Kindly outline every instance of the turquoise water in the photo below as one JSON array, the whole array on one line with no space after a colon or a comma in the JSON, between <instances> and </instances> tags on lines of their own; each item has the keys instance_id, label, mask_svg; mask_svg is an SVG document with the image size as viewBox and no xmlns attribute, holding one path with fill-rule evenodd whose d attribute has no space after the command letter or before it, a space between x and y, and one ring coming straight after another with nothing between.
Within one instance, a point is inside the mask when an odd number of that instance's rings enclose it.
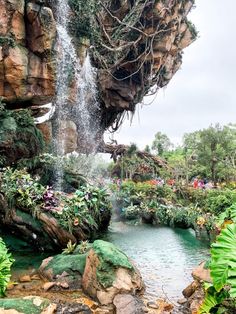
<instances>
[{"instance_id":1,"label":"turquoise water","mask_svg":"<svg viewBox=\"0 0 236 314\"><path fill-rule=\"evenodd\" d=\"M149 299L160 297L167 298L172 301L176 301L182 297L182 291L192 280L191 273L193 268L203 260L209 257L209 244L199 241L195 236L193 230L175 229L167 227L160 227L149 225L137 225L139 226L128 225L122 222L112 222L108 232L104 235L103 239L113 243L127 254L134 262L140 271L146 285L146 294ZM43 259L50 255L49 253L33 253L20 251L22 252L12 253L16 261L13 266L13 271L14 277L31 272L39 267Z\"/></svg>"},{"instance_id":2,"label":"turquoise water","mask_svg":"<svg viewBox=\"0 0 236 314\"><path fill-rule=\"evenodd\" d=\"M110 241L121 249L133 260L140 271L146 285L146 292L149 297L167 297L171 300L175 301L182 297L182 291L192 280L191 273L193 268L205 259L209 257L209 244L202 242L195 238L193 230L176 229L165 227L159 227L148 225L144 225L134 226L125 224L122 222L113 222L110 227L104 239Z\"/></svg>"}]
</instances>

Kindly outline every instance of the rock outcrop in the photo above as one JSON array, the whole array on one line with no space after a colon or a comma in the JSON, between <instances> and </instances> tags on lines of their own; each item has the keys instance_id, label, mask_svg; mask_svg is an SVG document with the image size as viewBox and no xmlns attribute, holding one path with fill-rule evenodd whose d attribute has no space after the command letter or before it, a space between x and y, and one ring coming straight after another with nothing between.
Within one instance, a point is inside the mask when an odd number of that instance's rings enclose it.
<instances>
[{"instance_id":1,"label":"rock outcrop","mask_svg":"<svg viewBox=\"0 0 236 314\"><path fill-rule=\"evenodd\" d=\"M192 0L180 1L166 0L141 2L130 0L98 2L90 0L83 4L83 12L77 11L78 7L73 7L74 1L70 1L71 9L70 29L77 52L83 61L86 50L90 45L89 51L94 66L97 70L98 99L100 112L96 126L99 130L97 136L101 138L104 131L111 126L115 131L122 121L123 113L127 111L134 112L136 104L140 102L146 94L166 85L180 67L182 60L182 50L194 41L196 37L196 32L193 26L187 19L187 15L194 4ZM32 108L37 112L37 107L51 102L55 102L57 73L56 68L59 50L57 45L56 14L57 3L53 1L0 0L0 97L7 105L7 109ZM76 150L82 151L86 144L80 128L81 121L75 121L74 103L79 106L74 96L76 85L73 79L70 83L67 109L69 116L62 127L66 140L65 152ZM49 122L39 125L48 144L51 140L53 125ZM90 27L85 31L88 24L90 20Z\"/></svg>"},{"instance_id":2,"label":"rock outcrop","mask_svg":"<svg viewBox=\"0 0 236 314\"><path fill-rule=\"evenodd\" d=\"M83 289L88 295L97 300L103 305L107 305L112 304L114 299L117 294L128 294L137 295L142 293L144 289L144 285L141 277L138 271L130 261L127 256L112 244L101 240L96 240L93 244L92 248L89 252L86 260L86 264L82 280L82 285Z\"/></svg>"},{"instance_id":3,"label":"rock outcrop","mask_svg":"<svg viewBox=\"0 0 236 314\"><path fill-rule=\"evenodd\" d=\"M185 303L183 304L182 308L182 312L185 313L197 314L198 313L201 306L205 297L205 293L203 284L206 282L208 283L212 283L212 280L210 276L210 271L209 269L205 267L206 262L202 262L193 270L192 275L194 279L194 281L187 287L183 290L183 294L186 299L187 299Z\"/></svg>"},{"instance_id":4,"label":"rock outcrop","mask_svg":"<svg viewBox=\"0 0 236 314\"><path fill-rule=\"evenodd\" d=\"M1 26L0 31L0 95L5 102L12 104L12 109L24 102L31 104L43 104L51 101L55 94L55 73L54 66L53 49L56 37L56 23L51 9L38 2L32 1L27 2L23 0L1 0L0 3L1 8L0 19Z\"/></svg>"}]
</instances>

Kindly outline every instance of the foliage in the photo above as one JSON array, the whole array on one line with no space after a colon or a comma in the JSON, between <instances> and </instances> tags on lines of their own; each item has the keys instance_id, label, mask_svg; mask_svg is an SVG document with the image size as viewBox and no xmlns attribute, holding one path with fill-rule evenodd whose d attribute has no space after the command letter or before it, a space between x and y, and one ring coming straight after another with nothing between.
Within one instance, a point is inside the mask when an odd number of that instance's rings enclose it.
<instances>
[{"instance_id":1,"label":"foliage","mask_svg":"<svg viewBox=\"0 0 236 314\"><path fill-rule=\"evenodd\" d=\"M229 175L229 167L231 167L231 176L232 174L232 169L235 174L235 163L236 157L235 153L236 145L236 131L234 125L221 126L217 123L215 126L211 126L205 129L184 135L184 148L186 156L191 156L199 166L203 167L200 174L204 177L209 177L215 182Z\"/></svg>"},{"instance_id":2,"label":"foliage","mask_svg":"<svg viewBox=\"0 0 236 314\"><path fill-rule=\"evenodd\" d=\"M8 167L2 174L2 179L1 190L7 198L10 207L16 206L23 209L28 209L34 216L37 212L37 210L50 210L58 205L58 200L51 188L42 186L37 180L33 179L29 173L24 169L20 170L14 169Z\"/></svg>"},{"instance_id":3,"label":"foliage","mask_svg":"<svg viewBox=\"0 0 236 314\"><path fill-rule=\"evenodd\" d=\"M155 135L155 137L152 144L152 148L155 152L157 154L161 156L166 152L168 152L173 145L170 141L170 140L167 135L160 132L157 132Z\"/></svg>"},{"instance_id":4,"label":"foliage","mask_svg":"<svg viewBox=\"0 0 236 314\"><path fill-rule=\"evenodd\" d=\"M155 214L156 220L158 224L176 227L188 228L193 227L200 213L199 213L197 209L195 209L188 207L181 207L169 205L168 206L159 204L155 212Z\"/></svg>"},{"instance_id":5,"label":"foliage","mask_svg":"<svg viewBox=\"0 0 236 314\"><path fill-rule=\"evenodd\" d=\"M0 37L0 46L4 46L6 45L8 47L14 48L16 44L15 40L13 38L4 36L5 37L1 36Z\"/></svg>"},{"instance_id":6,"label":"foliage","mask_svg":"<svg viewBox=\"0 0 236 314\"><path fill-rule=\"evenodd\" d=\"M67 246L64 250L63 248L62 254L72 254L74 251L76 247L76 243L72 243L72 242L70 239L68 243L67 242Z\"/></svg>"},{"instance_id":7,"label":"foliage","mask_svg":"<svg viewBox=\"0 0 236 314\"><path fill-rule=\"evenodd\" d=\"M94 187L94 186L87 185L82 187L74 193L72 197L68 198L63 198L64 206L63 211L53 213L59 220L62 227L71 232L79 225L88 226L93 230L97 230L102 218L102 214L105 212L110 212L111 206L106 190L101 188Z\"/></svg>"},{"instance_id":8,"label":"foliage","mask_svg":"<svg viewBox=\"0 0 236 314\"><path fill-rule=\"evenodd\" d=\"M72 33L73 34L78 37L84 37L92 39L91 37L93 36L94 32L93 27L94 29L94 20L95 12L97 11L98 5L97 1L93 0L81 1L83 0L69 0L69 4L74 13L74 17L72 19L70 23L70 29Z\"/></svg>"},{"instance_id":9,"label":"foliage","mask_svg":"<svg viewBox=\"0 0 236 314\"><path fill-rule=\"evenodd\" d=\"M11 265L13 264L14 260L11 255L8 251L4 243L1 237L0 239L0 297L4 297L7 286L8 282L9 283L11 275Z\"/></svg>"},{"instance_id":10,"label":"foliage","mask_svg":"<svg viewBox=\"0 0 236 314\"><path fill-rule=\"evenodd\" d=\"M236 191L228 189L212 189L208 190L202 189L198 189L181 187L181 196L177 190L178 199L183 198L181 201L184 205L188 205L192 204L196 207L200 207L204 213L210 213L216 215L218 215L223 212L235 202L236 202Z\"/></svg>"},{"instance_id":11,"label":"foliage","mask_svg":"<svg viewBox=\"0 0 236 314\"><path fill-rule=\"evenodd\" d=\"M213 280L213 284L215 288L218 292L226 286L230 286L229 294L231 298L236 298L236 240L235 242L236 234L236 224L231 224L221 231L221 233L218 237L216 243L212 243L211 256L211 261L210 266L211 276Z\"/></svg>"},{"instance_id":12,"label":"foliage","mask_svg":"<svg viewBox=\"0 0 236 314\"><path fill-rule=\"evenodd\" d=\"M136 182L130 180L126 180L119 186L113 184L111 187L112 191L115 192L115 196L117 200L123 200L124 205L139 205L142 203L146 203L153 200L157 201L163 199L167 202L168 201L175 202L176 200L175 194L170 187L166 185L162 186L157 186L156 181Z\"/></svg>"},{"instance_id":13,"label":"foliage","mask_svg":"<svg viewBox=\"0 0 236 314\"><path fill-rule=\"evenodd\" d=\"M219 190L213 190L215 189L207 191L206 195L205 208L209 211L217 215L218 215L223 212L226 208L230 207L235 201L236 203L236 191L228 190L229 189Z\"/></svg>"},{"instance_id":14,"label":"foliage","mask_svg":"<svg viewBox=\"0 0 236 314\"><path fill-rule=\"evenodd\" d=\"M221 233L217 238L216 243L212 244L211 254L210 269L211 276L213 281L213 285L208 286L206 290L206 294L204 302L200 310L200 314L207 313L213 313L213 309L217 310L224 300L230 298L235 301L236 295L236 244L235 240L236 236L236 224L231 224L226 226L221 232Z\"/></svg>"},{"instance_id":15,"label":"foliage","mask_svg":"<svg viewBox=\"0 0 236 314\"><path fill-rule=\"evenodd\" d=\"M8 110L5 108L5 104L1 103L0 108L0 144L4 147L4 143L11 142L10 150L8 146L4 151L4 148L1 155L4 157L0 166L4 166L6 163L10 165L10 160L20 159L24 156L29 156L33 154L37 154L44 149L45 145L42 134L36 127L32 118L29 110L24 109L20 110Z\"/></svg>"},{"instance_id":16,"label":"foliage","mask_svg":"<svg viewBox=\"0 0 236 314\"><path fill-rule=\"evenodd\" d=\"M35 208L37 204L42 202L43 194L45 192L45 188L38 184L30 175L25 169L19 170L14 170L8 167L3 173L2 178L2 182L1 189L6 196L8 200L10 208L11 206L12 208L15 204L20 205L21 208L31 208L29 209Z\"/></svg>"},{"instance_id":17,"label":"foliage","mask_svg":"<svg viewBox=\"0 0 236 314\"><path fill-rule=\"evenodd\" d=\"M199 314L205 314L214 313L218 314L223 313L221 314L226 313L225 310L222 312L220 312L219 306L228 296L228 295L227 291L223 291L217 292L213 286L211 285L206 289L206 293L204 301L200 309Z\"/></svg>"},{"instance_id":18,"label":"foliage","mask_svg":"<svg viewBox=\"0 0 236 314\"><path fill-rule=\"evenodd\" d=\"M81 241L81 242L78 246L77 244L76 251L80 253L78 254L84 254L91 248L91 244L89 244L89 243L86 239L85 241Z\"/></svg>"}]
</instances>

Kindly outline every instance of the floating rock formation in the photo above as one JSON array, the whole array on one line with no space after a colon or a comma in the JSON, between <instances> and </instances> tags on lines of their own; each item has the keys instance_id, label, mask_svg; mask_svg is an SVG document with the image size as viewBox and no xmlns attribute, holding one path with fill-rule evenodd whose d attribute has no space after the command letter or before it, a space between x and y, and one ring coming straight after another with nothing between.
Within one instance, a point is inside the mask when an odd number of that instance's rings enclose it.
<instances>
[{"instance_id":1,"label":"floating rock formation","mask_svg":"<svg viewBox=\"0 0 236 314\"><path fill-rule=\"evenodd\" d=\"M187 20L187 16L193 5L193 0L180 1L166 0L145 2L129 0L116 1L112 0L103 2L90 0L83 4L80 10L74 1L69 1L71 19L69 27L78 56L82 62L87 51L91 57L93 65L97 71L98 104L100 112L96 126L99 130L97 140L102 137L103 132L111 126L115 131L122 121L123 114L127 111L134 112L136 104L140 102L145 95L167 85L182 63L182 50L194 41L196 37L196 32L193 25ZM0 16L0 97L7 105L7 109L34 108L34 116L43 112L37 107L56 101L57 61L60 50L57 46L58 35L56 26L57 12L57 2L49 1L0 0L1 11ZM82 151L85 146L83 142L84 138L81 134L80 121L75 121L76 117L72 104L81 105L75 97L76 83L73 75L70 83L67 110L70 115L63 130L66 139L65 152L76 150ZM47 143L51 143L52 131L51 121L39 126L45 137Z\"/></svg>"}]
</instances>

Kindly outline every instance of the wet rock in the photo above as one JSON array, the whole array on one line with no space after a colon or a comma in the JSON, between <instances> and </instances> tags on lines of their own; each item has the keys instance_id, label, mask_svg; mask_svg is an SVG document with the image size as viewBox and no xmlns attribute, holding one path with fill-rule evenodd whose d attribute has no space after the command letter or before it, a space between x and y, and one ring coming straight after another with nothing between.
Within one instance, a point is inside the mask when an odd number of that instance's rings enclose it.
<instances>
[{"instance_id":1,"label":"wet rock","mask_svg":"<svg viewBox=\"0 0 236 314\"><path fill-rule=\"evenodd\" d=\"M77 141L78 137L77 132L77 127L75 123L73 121L69 120L63 120L65 121L61 121L60 127L58 133L59 131L59 138L63 141L65 142L65 148L64 146L65 153L70 153L77 150Z\"/></svg>"},{"instance_id":2,"label":"wet rock","mask_svg":"<svg viewBox=\"0 0 236 314\"><path fill-rule=\"evenodd\" d=\"M56 25L53 14L51 9L47 7L32 3L28 3L26 9L27 16L28 22L27 27L28 25L28 44L31 51L37 54L42 54L48 52L50 52L54 43L56 35Z\"/></svg>"},{"instance_id":3,"label":"wet rock","mask_svg":"<svg viewBox=\"0 0 236 314\"><path fill-rule=\"evenodd\" d=\"M113 303L115 306L116 310L116 314L144 314L145 312L144 307L144 303L138 298L134 296L127 294L120 294L116 295L113 301Z\"/></svg>"},{"instance_id":4,"label":"wet rock","mask_svg":"<svg viewBox=\"0 0 236 314\"><path fill-rule=\"evenodd\" d=\"M158 313L162 314L163 312L163 314L166 313L171 313L171 311L172 311L174 307L173 304L171 304L164 300L160 299L157 300L158 309Z\"/></svg>"},{"instance_id":5,"label":"wet rock","mask_svg":"<svg viewBox=\"0 0 236 314\"><path fill-rule=\"evenodd\" d=\"M40 277L36 274L31 276L31 280L40 280Z\"/></svg>"},{"instance_id":6,"label":"wet rock","mask_svg":"<svg viewBox=\"0 0 236 314\"><path fill-rule=\"evenodd\" d=\"M51 314L55 313L57 308L57 304L50 304L46 309L41 312L41 314Z\"/></svg>"},{"instance_id":7,"label":"wet rock","mask_svg":"<svg viewBox=\"0 0 236 314\"><path fill-rule=\"evenodd\" d=\"M26 282L30 282L31 281L31 277L28 275L23 275L25 276L21 276L19 279L20 282L22 283Z\"/></svg>"},{"instance_id":8,"label":"wet rock","mask_svg":"<svg viewBox=\"0 0 236 314\"><path fill-rule=\"evenodd\" d=\"M184 297L187 298L191 297L192 294L198 289L200 284L199 283L198 281L193 281L190 285L185 288L182 293L183 293Z\"/></svg>"},{"instance_id":9,"label":"wet rock","mask_svg":"<svg viewBox=\"0 0 236 314\"><path fill-rule=\"evenodd\" d=\"M43 290L46 291L50 290L50 289L56 285L56 282L48 282L43 285Z\"/></svg>"},{"instance_id":10,"label":"wet rock","mask_svg":"<svg viewBox=\"0 0 236 314\"><path fill-rule=\"evenodd\" d=\"M158 309L158 307L159 307L157 303L152 301L149 301L147 304L148 307L154 309Z\"/></svg>"},{"instance_id":11,"label":"wet rock","mask_svg":"<svg viewBox=\"0 0 236 314\"><path fill-rule=\"evenodd\" d=\"M142 293L144 289L144 285L140 274L133 264L130 261L126 255L112 244L101 240L96 240L93 244L92 249L90 250L86 260L86 264L82 280L82 285L83 289L88 295L97 300L103 305L107 305L112 304L114 297L118 294L134 294Z\"/></svg>"},{"instance_id":12,"label":"wet rock","mask_svg":"<svg viewBox=\"0 0 236 314\"><path fill-rule=\"evenodd\" d=\"M92 312L87 305L75 303L63 303L65 304L60 304L57 309L56 314L92 314Z\"/></svg>"},{"instance_id":13,"label":"wet rock","mask_svg":"<svg viewBox=\"0 0 236 314\"><path fill-rule=\"evenodd\" d=\"M201 262L203 263L200 263L198 267L193 270L192 274L193 278L199 281L205 281L211 283L212 283L212 280L210 274L210 270L205 268L205 262Z\"/></svg>"},{"instance_id":14,"label":"wet rock","mask_svg":"<svg viewBox=\"0 0 236 314\"><path fill-rule=\"evenodd\" d=\"M178 302L178 304L182 305L186 303L187 301L187 299L183 298L184 299L180 299L176 302Z\"/></svg>"}]
</instances>

